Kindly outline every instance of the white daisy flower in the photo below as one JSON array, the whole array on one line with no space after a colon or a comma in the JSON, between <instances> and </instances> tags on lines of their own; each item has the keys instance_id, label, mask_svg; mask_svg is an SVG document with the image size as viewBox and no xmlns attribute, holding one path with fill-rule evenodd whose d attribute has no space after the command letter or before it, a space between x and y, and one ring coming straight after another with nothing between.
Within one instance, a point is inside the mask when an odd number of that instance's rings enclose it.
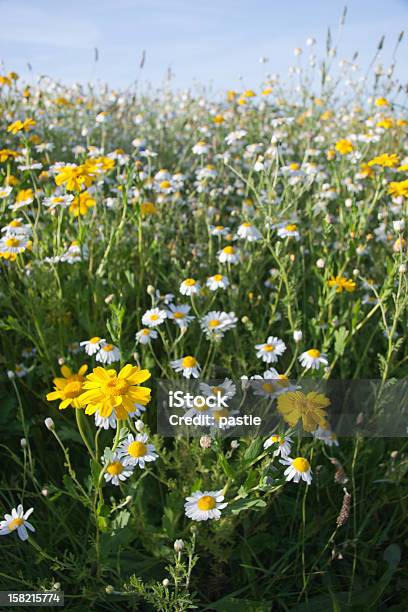
<instances>
[{"instance_id":1,"label":"white daisy flower","mask_svg":"<svg viewBox=\"0 0 408 612\"><path fill-rule=\"evenodd\" d=\"M293 237L294 238L298 241L300 237L300 235L297 228L297 225L293 223L290 223L278 229L278 236L281 238Z\"/></svg>"},{"instance_id":2,"label":"white daisy flower","mask_svg":"<svg viewBox=\"0 0 408 612\"><path fill-rule=\"evenodd\" d=\"M313 348L304 352L300 355L299 360L302 366L306 369L319 370L321 365L328 366L328 362L326 354L320 352L318 349Z\"/></svg>"},{"instance_id":3,"label":"white daisy flower","mask_svg":"<svg viewBox=\"0 0 408 612\"><path fill-rule=\"evenodd\" d=\"M128 478L133 474L133 466L125 465L123 461L119 457L118 453L115 452L113 456L111 461L107 464L106 469L104 476L105 481L117 486Z\"/></svg>"},{"instance_id":4,"label":"white daisy flower","mask_svg":"<svg viewBox=\"0 0 408 612\"><path fill-rule=\"evenodd\" d=\"M145 463L155 461L158 457L153 444L148 443L148 438L147 434L137 434L135 438L133 434L129 434L126 439L120 443L117 450L119 456L123 462L123 466L130 466L134 467L138 465L141 469L145 469Z\"/></svg>"},{"instance_id":5,"label":"white daisy flower","mask_svg":"<svg viewBox=\"0 0 408 612\"><path fill-rule=\"evenodd\" d=\"M14 373L18 378L22 378L26 376L28 372L28 368L23 365L25 364L18 364L15 366Z\"/></svg>"},{"instance_id":6,"label":"white daisy flower","mask_svg":"<svg viewBox=\"0 0 408 612\"><path fill-rule=\"evenodd\" d=\"M200 320L201 329L206 333L207 338L222 338L225 332L235 327L238 320L234 312L229 313L218 311L211 311Z\"/></svg>"},{"instance_id":7,"label":"white daisy flower","mask_svg":"<svg viewBox=\"0 0 408 612\"><path fill-rule=\"evenodd\" d=\"M262 359L265 363L273 363L277 361L279 356L280 356L284 353L286 349L286 345L283 341L276 337L269 336L266 343L262 344L254 345L257 350L257 357Z\"/></svg>"},{"instance_id":8,"label":"white daisy flower","mask_svg":"<svg viewBox=\"0 0 408 612\"><path fill-rule=\"evenodd\" d=\"M27 521L28 518L35 509L31 508L24 513L23 507L20 503L17 508L18 509L13 508L10 514L4 514L4 520L0 521L0 535L8 535L16 530L19 537L22 541L28 540L28 534L27 529L33 532L36 530L31 523Z\"/></svg>"},{"instance_id":9,"label":"white daisy flower","mask_svg":"<svg viewBox=\"0 0 408 612\"><path fill-rule=\"evenodd\" d=\"M96 427L106 430L110 429L108 428L116 429L117 423L117 421L115 411L112 411L111 415L108 417L104 417L100 416L99 411L97 410L94 415L95 423Z\"/></svg>"},{"instance_id":10,"label":"white daisy flower","mask_svg":"<svg viewBox=\"0 0 408 612\"><path fill-rule=\"evenodd\" d=\"M152 340L157 339L158 335L157 331L151 328L144 328L142 329L136 333L135 337L137 342L143 345L150 344Z\"/></svg>"},{"instance_id":11,"label":"white daisy flower","mask_svg":"<svg viewBox=\"0 0 408 612\"><path fill-rule=\"evenodd\" d=\"M23 224L22 219L20 218L15 218L7 225L2 228L1 232L6 234L7 236L14 235L31 235L32 230L29 224Z\"/></svg>"},{"instance_id":12,"label":"white daisy flower","mask_svg":"<svg viewBox=\"0 0 408 612\"><path fill-rule=\"evenodd\" d=\"M181 328L187 328L190 322L194 320L195 316L189 315L191 308L188 304L184 304L178 305L170 304L169 308L166 312L167 314L167 318L171 319Z\"/></svg>"},{"instance_id":13,"label":"white daisy flower","mask_svg":"<svg viewBox=\"0 0 408 612\"><path fill-rule=\"evenodd\" d=\"M204 141L199 141L192 147L192 151L193 153L198 155L207 154L209 151L209 145Z\"/></svg>"},{"instance_id":14,"label":"white daisy flower","mask_svg":"<svg viewBox=\"0 0 408 612\"><path fill-rule=\"evenodd\" d=\"M0 189L0 199L2 199L8 197L13 189L12 186L1 186Z\"/></svg>"},{"instance_id":15,"label":"white daisy flower","mask_svg":"<svg viewBox=\"0 0 408 612\"><path fill-rule=\"evenodd\" d=\"M273 453L274 458L280 455L283 458L290 456L292 441L291 436L271 435L265 442L263 446L265 450L272 446L275 446L275 449Z\"/></svg>"},{"instance_id":16,"label":"white daisy flower","mask_svg":"<svg viewBox=\"0 0 408 612\"><path fill-rule=\"evenodd\" d=\"M221 225L217 225L217 226L210 225L210 232L212 236L224 236L228 235L231 231L229 227L225 227Z\"/></svg>"},{"instance_id":17,"label":"white daisy flower","mask_svg":"<svg viewBox=\"0 0 408 612\"><path fill-rule=\"evenodd\" d=\"M275 397L279 395L296 389L296 385L291 384L287 376L283 374L279 374L273 367L264 372L263 376L255 375L251 378L251 385L254 390L254 395L257 395L265 397Z\"/></svg>"},{"instance_id":18,"label":"white daisy flower","mask_svg":"<svg viewBox=\"0 0 408 612\"><path fill-rule=\"evenodd\" d=\"M92 356L98 352L103 344L107 341L106 340L102 338L98 337L93 337L88 340L80 342L80 346L84 347L84 349L87 355Z\"/></svg>"},{"instance_id":19,"label":"white daisy flower","mask_svg":"<svg viewBox=\"0 0 408 612\"><path fill-rule=\"evenodd\" d=\"M335 446L340 446L338 441L337 436L334 432L329 429L324 429L319 425L315 431L313 432L313 436L317 439L323 441L326 445L330 447Z\"/></svg>"},{"instance_id":20,"label":"white daisy flower","mask_svg":"<svg viewBox=\"0 0 408 612\"><path fill-rule=\"evenodd\" d=\"M184 295L190 296L193 295L198 294L201 288L199 282L192 278L188 278L182 282L180 286L180 293Z\"/></svg>"},{"instance_id":21,"label":"white daisy flower","mask_svg":"<svg viewBox=\"0 0 408 612\"><path fill-rule=\"evenodd\" d=\"M55 195L44 199L43 204L51 210L58 208L66 208L70 205L74 198L73 194L67 194L63 195Z\"/></svg>"},{"instance_id":22,"label":"white daisy flower","mask_svg":"<svg viewBox=\"0 0 408 612\"><path fill-rule=\"evenodd\" d=\"M235 264L239 262L240 258L240 251L235 246L229 245L217 252L218 259L220 263L226 263Z\"/></svg>"},{"instance_id":23,"label":"white daisy flower","mask_svg":"<svg viewBox=\"0 0 408 612\"><path fill-rule=\"evenodd\" d=\"M142 324L148 327L155 327L161 325L164 321L166 319L167 315L166 311L162 310L158 308L153 308L146 311L142 317Z\"/></svg>"},{"instance_id":24,"label":"white daisy flower","mask_svg":"<svg viewBox=\"0 0 408 612\"><path fill-rule=\"evenodd\" d=\"M310 463L306 458L302 457L297 457L294 459L290 457L285 457L280 460L281 464L288 466L283 473L286 477L286 481L290 481L292 480L297 484L302 478L307 484L311 484L312 479L312 475Z\"/></svg>"},{"instance_id":25,"label":"white daisy flower","mask_svg":"<svg viewBox=\"0 0 408 612\"><path fill-rule=\"evenodd\" d=\"M247 134L246 130L241 129L229 133L225 138L226 143L229 145L233 144L242 139Z\"/></svg>"},{"instance_id":26,"label":"white daisy flower","mask_svg":"<svg viewBox=\"0 0 408 612\"><path fill-rule=\"evenodd\" d=\"M221 274L215 274L207 279L206 284L206 285L211 291L215 291L220 288L222 289L226 289L229 285L229 281L227 277Z\"/></svg>"},{"instance_id":27,"label":"white daisy flower","mask_svg":"<svg viewBox=\"0 0 408 612\"><path fill-rule=\"evenodd\" d=\"M236 393L236 386L231 379L225 378L222 384L214 386L208 384L203 382L199 384L199 388L205 396L210 397L210 396L215 397L232 398Z\"/></svg>"},{"instance_id":28,"label":"white daisy flower","mask_svg":"<svg viewBox=\"0 0 408 612\"><path fill-rule=\"evenodd\" d=\"M173 369L177 372L182 372L183 376L189 379L191 376L197 379L200 375L200 366L197 361L195 357L191 356L186 356L180 359L171 361L170 364Z\"/></svg>"},{"instance_id":29,"label":"white daisy flower","mask_svg":"<svg viewBox=\"0 0 408 612\"><path fill-rule=\"evenodd\" d=\"M95 358L99 362L109 365L115 362L120 361L121 355L119 348L118 348L112 344L106 343L104 342L101 347Z\"/></svg>"},{"instance_id":30,"label":"white daisy flower","mask_svg":"<svg viewBox=\"0 0 408 612\"><path fill-rule=\"evenodd\" d=\"M225 508L228 504L224 501L223 503L224 497L221 490L217 491L196 491L190 496L186 498L185 509L185 515L195 521L205 521L209 519L219 520L221 516L221 510Z\"/></svg>"},{"instance_id":31,"label":"white daisy flower","mask_svg":"<svg viewBox=\"0 0 408 612\"><path fill-rule=\"evenodd\" d=\"M239 227L237 231L237 237L245 239L249 242L253 242L261 239L262 236L258 229L249 222L243 222Z\"/></svg>"},{"instance_id":32,"label":"white daisy flower","mask_svg":"<svg viewBox=\"0 0 408 612\"><path fill-rule=\"evenodd\" d=\"M170 180L171 176L170 172L166 169L160 169L155 175L154 177L155 181L160 182L166 180Z\"/></svg>"},{"instance_id":33,"label":"white daisy flower","mask_svg":"<svg viewBox=\"0 0 408 612\"><path fill-rule=\"evenodd\" d=\"M27 247L29 243L28 238L24 235L6 235L0 240L0 252L3 252L13 254L18 254L23 252Z\"/></svg>"}]
</instances>

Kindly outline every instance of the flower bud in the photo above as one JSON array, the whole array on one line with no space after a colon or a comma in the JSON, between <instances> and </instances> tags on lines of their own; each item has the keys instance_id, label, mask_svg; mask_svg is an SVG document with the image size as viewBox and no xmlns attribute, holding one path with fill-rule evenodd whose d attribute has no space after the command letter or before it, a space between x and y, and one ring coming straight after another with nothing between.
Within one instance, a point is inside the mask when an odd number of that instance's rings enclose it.
<instances>
[{"instance_id":1,"label":"flower bud","mask_svg":"<svg viewBox=\"0 0 408 612\"><path fill-rule=\"evenodd\" d=\"M145 426L144 422L140 419L138 419L135 424L136 431L137 430L140 434L143 431Z\"/></svg>"},{"instance_id":2,"label":"flower bud","mask_svg":"<svg viewBox=\"0 0 408 612\"><path fill-rule=\"evenodd\" d=\"M325 260L321 258L320 258L316 261L316 265L319 269L323 269L325 265Z\"/></svg>"},{"instance_id":3,"label":"flower bud","mask_svg":"<svg viewBox=\"0 0 408 612\"><path fill-rule=\"evenodd\" d=\"M21 448L25 449L27 446L27 442L26 438L22 438L20 441L20 444Z\"/></svg>"},{"instance_id":4,"label":"flower bud","mask_svg":"<svg viewBox=\"0 0 408 612\"><path fill-rule=\"evenodd\" d=\"M295 330L293 333L293 337L295 342L297 343L301 341L303 335L301 330Z\"/></svg>"},{"instance_id":5,"label":"flower bud","mask_svg":"<svg viewBox=\"0 0 408 612\"><path fill-rule=\"evenodd\" d=\"M155 294L155 289L152 285L148 285L147 289L147 293L151 296L154 296Z\"/></svg>"},{"instance_id":6,"label":"flower bud","mask_svg":"<svg viewBox=\"0 0 408 612\"><path fill-rule=\"evenodd\" d=\"M183 550L184 546L184 541L181 539L176 539L174 543L174 548L175 552L180 552Z\"/></svg>"},{"instance_id":7,"label":"flower bud","mask_svg":"<svg viewBox=\"0 0 408 612\"><path fill-rule=\"evenodd\" d=\"M53 431L55 430L55 425L53 419L49 417L47 417L44 422L46 427L50 430Z\"/></svg>"},{"instance_id":8,"label":"flower bud","mask_svg":"<svg viewBox=\"0 0 408 612\"><path fill-rule=\"evenodd\" d=\"M167 578L162 581L162 585L165 587L169 587L168 586L170 583L168 579Z\"/></svg>"}]
</instances>

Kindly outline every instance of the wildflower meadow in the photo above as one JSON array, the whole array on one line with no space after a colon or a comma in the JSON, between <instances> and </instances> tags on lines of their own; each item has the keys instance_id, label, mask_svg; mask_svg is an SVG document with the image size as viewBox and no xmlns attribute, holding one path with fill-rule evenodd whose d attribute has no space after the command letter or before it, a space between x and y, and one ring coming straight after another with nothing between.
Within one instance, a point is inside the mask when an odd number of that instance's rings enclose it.
<instances>
[{"instance_id":1,"label":"wildflower meadow","mask_svg":"<svg viewBox=\"0 0 408 612\"><path fill-rule=\"evenodd\" d=\"M378 407L358 405L345 435L336 432L331 381L374 384L380 398L407 379L407 366L408 90L394 78L393 68L358 67L354 60L338 62L335 39L328 35L326 55L316 58L314 39L296 51L290 79L269 75L256 89L227 90L219 97L201 89L176 92L168 81L158 90L117 90L101 85L67 85L44 76L30 84L6 69L0 76L0 341L0 591L64 593L64 607L70 610L214 611L222 612L407 610L408 489L407 419L397 426L407 400L388 402L372 436L363 429ZM159 382L178 390L199 389L203 401L183 405L184 420L168 436L159 428ZM280 418L268 430L234 430L238 394L247 413L274 414ZM208 413L211 426L196 430L194 418ZM223 396L221 408L206 400Z\"/></svg>"}]
</instances>

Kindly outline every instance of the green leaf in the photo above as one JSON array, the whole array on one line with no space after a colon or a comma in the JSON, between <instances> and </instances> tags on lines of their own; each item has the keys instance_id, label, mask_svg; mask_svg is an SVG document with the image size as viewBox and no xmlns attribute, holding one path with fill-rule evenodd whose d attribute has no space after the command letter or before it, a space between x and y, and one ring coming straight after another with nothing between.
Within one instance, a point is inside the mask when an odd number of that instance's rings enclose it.
<instances>
[{"instance_id":1,"label":"green leaf","mask_svg":"<svg viewBox=\"0 0 408 612\"><path fill-rule=\"evenodd\" d=\"M228 478L235 479L236 476L234 471L225 456L221 452L218 457L218 463Z\"/></svg>"},{"instance_id":2,"label":"green leaf","mask_svg":"<svg viewBox=\"0 0 408 612\"><path fill-rule=\"evenodd\" d=\"M92 478L93 483L97 486L100 473L102 470L102 466L96 461L92 459L90 462Z\"/></svg>"},{"instance_id":3,"label":"green leaf","mask_svg":"<svg viewBox=\"0 0 408 612\"><path fill-rule=\"evenodd\" d=\"M347 338L348 336L348 330L343 326L342 326L334 332L335 340L335 354L340 356L343 355Z\"/></svg>"},{"instance_id":4,"label":"green leaf","mask_svg":"<svg viewBox=\"0 0 408 612\"><path fill-rule=\"evenodd\" d=\"M229 510L234 514L239 514L241 511L251 509L255 510L263 508L268 504L263 500L258 498L258 499L249 500L245 499L239 500L229 505Z\"/></svg>"},{"instance_id":5,"label":"green leaf","mask_svg":"<svg viewBox=\"0 0 408 612\"><path fill-rule=\"evenodd\" d=\"M246 463L250 463L256 459L261 453L263 446L263 442L261 438L256 438L248 447L245 452L244 456L244 460Z\"/></svg>"}]
</instances>

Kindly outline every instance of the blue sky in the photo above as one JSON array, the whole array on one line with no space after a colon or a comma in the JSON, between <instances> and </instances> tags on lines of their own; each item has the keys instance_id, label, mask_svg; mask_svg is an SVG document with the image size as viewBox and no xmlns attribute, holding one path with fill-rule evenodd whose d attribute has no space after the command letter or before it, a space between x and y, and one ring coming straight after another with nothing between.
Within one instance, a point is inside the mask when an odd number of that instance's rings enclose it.
<instances>
[{"instance_id":1,"label":"blue sky","mask_svg":"<svg viewBox=\"0 0 408 612\"><path fill-rule=\"evenodd\" d=\"M175 75L174 82L175 87L188 87L195 81L213 85L215 89L240 87L240 75L245 86L255 86L266 71L286 75L290 64L294 63L293 48L304 47L307 36L316 37L319 51L324 47L328 25L336 32L345 0L81 0L0 0L1 29L0 56L7 70L15 70L25 78L30 78L27 62L32 65L34 75L47 74L68 82L95 80L107 81L114 87L127 86L137 78L159 86L170 66ZM408 0L349 0L348 15L338 57L350 58L358 49L360 65L368 65L382 34L386 37L382 60L388 63L399 32L408 27ZM400 48L398 77L408 81L407 51L408 36ZM138 68L143 49L147 52L143 72ZM258 63L261 56L270 58L266 68ZM99 62L94 61L94 47L99 49Z\"/></svg>"}]
</instances>

